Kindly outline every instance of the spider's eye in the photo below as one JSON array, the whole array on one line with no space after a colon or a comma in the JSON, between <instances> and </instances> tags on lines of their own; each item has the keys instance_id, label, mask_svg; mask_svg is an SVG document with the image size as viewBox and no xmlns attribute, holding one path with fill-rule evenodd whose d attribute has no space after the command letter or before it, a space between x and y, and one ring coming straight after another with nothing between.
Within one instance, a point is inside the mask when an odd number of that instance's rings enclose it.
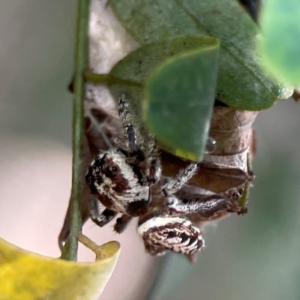
<instances>
[{"instance_id":1,"label":"spider's eye","mask_svg":"<svg viewBox=\"0 0 300 300\"><path fill-rule=\"evenodd\" d=\"M114 166L110 166L112 167L109 167L109 171L113 172L117 172L118 170L118 168Z\"/></svg>"},{"instance_id":2,"label":"spider's eye","mask_svg":"<svg viewBox=\"0 0 300 300\"><path fill-rule=\"evenodd\" d=\"M111 178L115 178L116 176L117 171L118 173L118 168L115 166L110 166L108 167L107 167L106 171L104 171L106 175L107 176Z\"/></svg>"}]
</instances>

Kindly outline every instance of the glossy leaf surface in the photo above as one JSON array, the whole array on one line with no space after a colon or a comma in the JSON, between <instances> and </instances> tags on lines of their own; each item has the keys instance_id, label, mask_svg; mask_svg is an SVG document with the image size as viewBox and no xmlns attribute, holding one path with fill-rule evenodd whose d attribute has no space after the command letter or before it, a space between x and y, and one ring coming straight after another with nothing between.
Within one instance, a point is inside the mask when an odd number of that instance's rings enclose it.
<instances>
[{"instance_id":1,"label":"glossy leaf surface","mask_svg":"<svg viewBox=\"0 0 300 300\"><path fill-rule=\"evenodd\" d=\"M221 46L217 95L218 99L230 106L247 110L260 110L265 109L273 105L275 100L287 96L286 90L265 75L259 66L258 59L256 55L254 41L258 31L257 27L237 1L225 0L205 0L201 1L195 0L156 0L149 2L138 0L121 1L117 0L111 0L110 3L117 17L132 36L143 45L181 35L204 35L215 36L221 40Z\"/></svg>"},{"instance_id":2,"label":"glossy leaf surface","mask_svg":"<svg viewBox=\"0 0 300 300\"><path fill-rule=\"evenodd\" d=\"M214 48L202 49L197 51L185 53L168 60L157 68L151 75L148 80L146 86L146 92L143 109L143 113L144 119L149 127L151 132L155 133L157 139L163 143L166 149L178 156L182 156L197 161L201 160L204 153L207 140L211 116L215 98L215 92L217 80L218 60L219 48Z\"/></svg>"}]
</instances>

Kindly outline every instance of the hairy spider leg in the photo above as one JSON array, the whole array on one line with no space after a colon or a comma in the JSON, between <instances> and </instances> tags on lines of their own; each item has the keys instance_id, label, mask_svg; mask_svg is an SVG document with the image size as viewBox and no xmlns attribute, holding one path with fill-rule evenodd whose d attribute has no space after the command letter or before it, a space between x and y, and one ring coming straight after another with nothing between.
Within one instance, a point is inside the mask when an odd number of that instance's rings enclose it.
<instances>
[{"instance_id":1,"label":"hairy spider leg","mask_svg":"<svg viewBox=\"0 0 300 300\"><path fill-rule=\"evenodd\" d=\"M146 158L146 164L145 173L148 184L154 184L160 179L161 175L161 166L160 159L158 153L155 136L152 134L147 134L146 141L144 139L141 133L138 129L138 124L134 124L135 119L130 110L129 104L127 102L124 94L119 98L118 107L119 114L123 124L124 131L124 135L128 143L128 147L130 150L129 157L128 161L130 162L130 156L136 155L136 162L138 163ZM143 153L144 150L147 153Z\"/></svg>"},{"instance_id":2,"label":"hairy spider leg","mask_svg":"<svg viewBox=\"0 0 300 300\"><path fill-rule=\"evenodd\" d=\"M223 194L204 195L194 194L189 194L188 197L177 197L172 195L167 198L166 205L169 209L171 215L183 215L195 213L199 216L205 219L210 219L224 212L239 212L241 208L240 207L238 202L240 198Z\"/></svg>"},{"instance_id":3,"label":"hairy spider leg","mask_svg":"<svg viewBox=\"0 0 300 300\"><path fill-rule=\"evenodd\" d=\"M104 226L112 220L117 214L117 212L111 210L106 208L107 209L102 209L100 201L99 202L96 198L92 197L89 202L89 207L90 217L93 222L99 226L102 227Z\"/></svg>"},{"instance_id":4,"label":"hairy spider leg","mask_svg":"<svg viewBox=\"0 0 300 300\"><path fill-rule=\"evenodd\" d=\"M118 109L121 120L123 124L124 131L124 135L126 139L128 142L128 146L130 150L130 152L136 152L141 148L138 144L137 137L139 136L140 138L140 134L139 131L138 133L136 128L133 124L133 118L128 107L129 107L129 105L125 99L125 95L122 95L119 100L118 105Z\"/></svg>"},{"instance_id":5,"label":"hairy spider leg","mask_svg":"<svg viewBox=\"0 0 300 300\"><path fill-rule=\"evenodd\" d=\"M146 151L146 155L147 159L146 164L146 173L147 181L152 184L156 183L161 177L161 164L158 152L156 140L154 134L148 134L147 141L146 146L147 144Z\"/></svg>"},{"instance_id":6,"label":"hairy spider leg","mask_svg":"<svg viewBox=\"0 0 300 300\"><path fill-rule=\"evenodd\" d=\"M171 178L167 178L165 183L163 186L162 191L165 196L172 195L181 189L193 176L196 173L197 169L197 163L191 163L184 169L180 170L175 179Z\"/></svg>"}]
</instances>

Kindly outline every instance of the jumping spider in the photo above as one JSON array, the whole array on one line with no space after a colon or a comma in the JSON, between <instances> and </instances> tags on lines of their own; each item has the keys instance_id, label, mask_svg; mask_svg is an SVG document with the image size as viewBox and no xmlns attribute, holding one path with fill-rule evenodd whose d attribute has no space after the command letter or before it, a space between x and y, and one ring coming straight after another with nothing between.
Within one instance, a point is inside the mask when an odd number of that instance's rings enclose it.
<instances>
[{"instance_id":1,"label":"jumping spider","mask_svg":"<svg viewBox=\"0 0 300 300\"><path fill-rule=\"evenodd\" d=\"M184 169L179 172L175 178L163 177L155 137L151 134L142 135L123 95L119 100L118 105L119 114L124 128L124 138L115 142L117 146L106 152L98 154L92 162L86 175L86 180L92 193L97 197L90 200L90 217L98 225L102 227L112 220L119 213L123 214L117 220L114 228L118 233L122 232L132 217L139 217L138 234L142 237L147 252L153 255L163 254L166 250L170 250L190 255L200 251L205 244L199 228L192 223L191 216L196 214L205 220L211 219L218 213L228 211L238 211L238 200L240 195L219 194L203 195L195 194L186 196L182 189L197 170L197 163L191 163Z\"/></svg>"}]
</instances>

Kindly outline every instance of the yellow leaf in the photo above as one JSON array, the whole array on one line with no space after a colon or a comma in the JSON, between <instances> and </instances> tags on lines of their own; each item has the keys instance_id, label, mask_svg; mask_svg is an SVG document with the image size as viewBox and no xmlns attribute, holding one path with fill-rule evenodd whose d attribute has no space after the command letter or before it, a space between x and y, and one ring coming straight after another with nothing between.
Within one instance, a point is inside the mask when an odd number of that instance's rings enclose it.
<instances>
[{"instance_id":1,"label":"yellow leaf","mask_svg":"<svg viewBox=\"0 0 300 300\"><path fill-rule=\"evenodd\" d=\"M0 300L55 300L87 300L98 299L114 269L119 253L120 246L118 242L110 242L96 248L94 243L90 249L96 252L96 262L92 263L81 263L49 258L26 251L11 244L0 238ZM93 243L85 237L81 235L79 239L85 239L84 244Z\"/></svg>"}]
</instances>

